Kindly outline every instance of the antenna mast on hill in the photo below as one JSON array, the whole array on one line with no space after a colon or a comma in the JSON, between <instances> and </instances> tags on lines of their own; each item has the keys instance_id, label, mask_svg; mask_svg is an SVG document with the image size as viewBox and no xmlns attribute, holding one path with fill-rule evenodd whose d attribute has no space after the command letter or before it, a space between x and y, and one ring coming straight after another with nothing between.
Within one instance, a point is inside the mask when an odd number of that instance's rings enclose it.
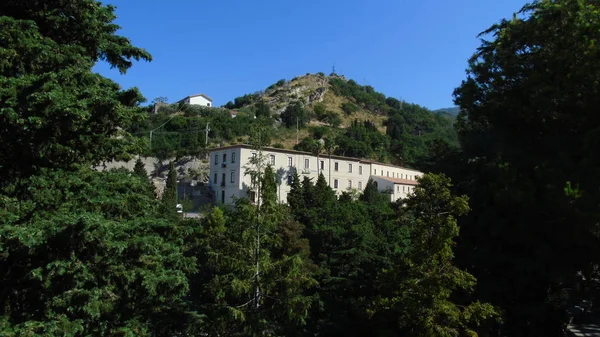
<instances>
[{"instance_id":1,"label":"antenna mast on hill","mask_svg":"<svg viewBox=\"0 0 600 337\"><path fill-rule=\"evenodd\" d=\"M332 74L336 74L336 71L335 64L333 64L332 69Z\"/></svg>"}]
</instances>

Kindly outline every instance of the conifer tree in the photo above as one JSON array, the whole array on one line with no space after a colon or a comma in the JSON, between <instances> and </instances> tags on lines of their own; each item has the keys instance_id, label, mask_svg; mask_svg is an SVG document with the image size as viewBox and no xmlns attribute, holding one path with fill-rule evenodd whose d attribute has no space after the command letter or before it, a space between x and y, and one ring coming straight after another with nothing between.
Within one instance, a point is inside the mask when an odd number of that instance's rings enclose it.
<instances>
[{"instance_id":1,"label":"conifer tree","mask_svg":"<svg viewBox=\"0 0 600 337\"><path fill-rule=\"evenodd\" d=\"M172 216L176 216L177 194L177 173L173 162L171 161L169 164L169 169L164 191L163 192L161 200L162 210L167 215Z\"/></svg>"},{"instance_id":2,"label":"conifer tree","mask_svg":"<svg viewBox=\"0 0 600 337\"><path fill-rule=\"evenodd\" d=\"M135 163L133 170L134 173L141 178L147 180L148 178L148 173L145 168L144 164L140 158L138 158Z\"/></svg>"}]
</instances>

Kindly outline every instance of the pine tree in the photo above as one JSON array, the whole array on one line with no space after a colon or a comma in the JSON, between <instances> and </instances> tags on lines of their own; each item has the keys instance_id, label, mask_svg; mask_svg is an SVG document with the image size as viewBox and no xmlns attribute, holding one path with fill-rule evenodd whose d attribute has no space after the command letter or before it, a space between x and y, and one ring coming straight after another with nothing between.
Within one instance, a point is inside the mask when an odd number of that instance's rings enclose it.
<instances>
[{"instance_id":1,"label":"pine tree","mask_svg":"<svg viewBox=\"0 0 600 337\"><path fill-rule=\"evenodd\" d=\"M149 179L148 178L148 174L145 168L144 164L140 158L138 158L135 163L133 170L134 173L141 178L145 180Z\"/></svg>"},{"instance_id":2,"label":"pine tree","mask_svg":"<svg viewBox=\"0 0 600 337\"><path fill-rule=\"evenodd\" d=\"M163 214L170 216L176 216L177 194L177 172L173 163L172 160L169 164L169 169L164 191L161 199L162 211L166 213Z\"/></svg>"},{"instance_id":3,"label":"pine tree","mask_svg":"<svg viewBox=\"0 0 600 337\"><path fill-rule=\"evenodd\" d=\"M287 201L292 211L303 208L304 206L304 202L302 194L301 185L299 177L295 169L292 178L292 182L290 186L290 191L287 196Z\"/></svg>"},{"instance_id":4,"label":"pine tree","mask_svg":"<svg viewBox=\"0 0 600 337\"><path fill-rule=\"evenodd\" d=\"M321 173L318 178L316 183L314 187L315 202L317 206L322 206L331 203L336 200L335 192L328 185L323 173Z\"/></svg>"},{"instance_id":5,"label":"pine tree","mask_svg":"<svg viewBox=\"0 0 600 337\"><path fill-rule=\"evenodd\" d=\"M476 301L462 305L452 301L452 295L457 291L472 291L477 280L469 273L460 269L453 264L453 247L459 231L456 219L469 211L468 198L464 196L454 196L451 192L450 179L442 175L425 174L420 180L412 196L406 200L406 207L402 210L401 221L409 226L411 242L407 252L396 254L394 266L384 271L380 279L381 291L383 295L376 303L376 311L384 312L392 311L398 328L397 334L415 336L444 336L477 335L476 330L478 326L498 316L497 310L489 304Z\"/></svg>"}]
</instances>

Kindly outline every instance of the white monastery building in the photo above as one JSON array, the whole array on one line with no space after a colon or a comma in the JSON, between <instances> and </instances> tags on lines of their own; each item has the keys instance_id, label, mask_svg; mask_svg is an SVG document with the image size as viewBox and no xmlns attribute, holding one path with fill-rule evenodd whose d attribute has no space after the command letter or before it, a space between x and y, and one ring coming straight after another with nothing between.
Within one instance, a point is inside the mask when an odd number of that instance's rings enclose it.
<instances>
[{"instance_id":1,"label":"white monastery building","mask_svg":"<svg viewBox=\"0 0 600 337\"><path fill-rule=\"evenodd\" d=\"M211 107L213 106L212 102L213 102L212 98L204 94L198 94L194 95L188 96L181 100L180 102L191 105L199 105Z\"/></svg>"},{"instance_id":2,"label":"white monastery building","mask_svg":"<svg viewBox=\"0 0 600 337\"><path fill-rule=\"evenodd\" d=\"M422 172L402 167L361 159L323 154L316 156L308 152L297 151L274 148L262 148L262 156L275 172L278 186L277 195L280 203L286 202L295 170L302 181L304 176L312 177L313 184L317 181L319 174L323 174L329 185L338 195L345 191L356 190L362 192L370 178L376 182L380 192L388 194L391 202L407 197L418 183L416 179L424 174ZM210 173L209 180L210 188L214 191L217 204L230 204L236 198L248 197L255 202L256 194L252 189L251 176L245 172L252 167L251 159L259 155L257 150L248 145L234 145L212 149L210 153Z\"/></svg>"}]
</instances>

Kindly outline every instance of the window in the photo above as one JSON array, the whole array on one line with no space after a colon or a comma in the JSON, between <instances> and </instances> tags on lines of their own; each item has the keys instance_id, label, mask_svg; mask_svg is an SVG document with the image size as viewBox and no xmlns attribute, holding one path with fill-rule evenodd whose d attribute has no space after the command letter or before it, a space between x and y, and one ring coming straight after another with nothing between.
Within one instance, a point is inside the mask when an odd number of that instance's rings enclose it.
<instances>
[{"instance_id":1,"label":"window","mask_svg":"<svg viewBox=\"0 0 600 337\"><path fill-rule=\"evenodd\" d=\"M376 173L376 169L373 170L373 175L374 175L378 174Z\"/></svg>"},{"instance_id":2,"label":"window","mask_svg":"<svg viewBox=\"0 0 600 337\"><path fill-rule=\"evenodd\" d=\"M214 160L214 164L217 165L218 163L218 154L215 154L214 158L215 158Z\"/></svg>"},{"instance_id":3,"label":"window","mask_svg":"<svg viewBox=\"0 0 600 337\"><path fill-rule=\"evenodd\" d=\"M227 156L225 152L223 155L223 163L226 163L226 160Z\"/></svg>"},{"instance_id":4,"label":"window","mask_svg":"<svg viewBox=\"0 0 600 337\"><path fill-rule=\"evenodd\" d=\"M363 173L363 167L361 166L359 166L359 174L362 175Z\"/></svg>"},{"instance_id":5,"label":"window","mask_svg":"<svg viewBox=\"0 0 600 337\"><path fill-rule=\"evenodd\" d=\"M353 169L352 164L349 164L349 168L348 169L349 171L347 172L352 173L353 171Z\"/></svg>"},{"instance_id":6,"label":"window","mask_svg":"<svg viewBox=\"0 0 600 337\"><path fill-rule=\"evenodd\" d=\"M211 103L207 103L207 106L210 107L211 105Z\"/></svg>"},{"instance_id":7,"label":"window","mask_svg":"<svg viewBox=\"0 0 600 337\"><path fill-rule=\"evenodd\" d=\"M358 185L358 189L361 190L362 190L362 182L359 182Z\"/></svg>"},{"instance_id":8,"label":"window","mask_svg":"<svg viewBox=\"0 0 600 337\"><path fill-rule=\"evenodd\" d=\"M225 186L226 180L226 174L224 173L222 173L221 186Z\"/></svg>"},{"instance_id":9,"label":"window","mask_svg":"<svg viewBox=\"0 0 600 337\"><path fill-rule=\"evenodd\" d=\"M403 179L404 178L402 173L401 175L400 173L400 178Z\"/></svg>"},{"instance_id":10,"label":"window","mask_svg":"<svg viewBox=\"0 0 600 337\"><path fill-rule=\"evenodd\" d=\"M235 183L235 171L231 171L230 177L230 181L231 183Z\"/></svg>"},{"instance_id":11,"label":"window","mask_svg":"<svg viewBox=\"0 0 600 337\"><path fill-rule=\"evenodd\" d=\"M405 186L403 186L403 192L405 192Z\"/></svg>"},{"instance_id":12,"label":"window","mask_svg":"<svg viewBox=\"0 0 600 337\"><path fill-rule=\"evenodd\" d=\"M233 152L231 154L231 163L235 163L236 161L236 154L237 153Z\"/></svg>"},{"instance_id":13,"label":"window","mask_svg":"<svg viewBox=\"0 0 600 337\"><path fill-rule=\"evenodd\" d=\"M269 162L270 165L274 166L275 164L275 155L270 155Z\"/></svg>"},{"instance_id":14,"label":"window","mask_svg":"<svg viewBox=\"0 0 600 337\"><path fill-rule=\"evenodd\" d=\"M351 189L352 187L352 181L350 180L348 180L348 188Z\"/></svg>"},{"instance_id":15,"label":"window","mask_svg":"<svg viewBox=\"0 0 600 337\"><path fill-rule=\"evenodd\" d=\"M396 185L397 189L397 191L398 193L400 189L400 185Z\"/></svg>"},{"instance_id":16,"label":"window","mask_svg":"<svg viewBox=\"0 0 600 337\"><path fill-rule=\"evenodd\" d=\"M309 169L310 167L310 161L309 159L305 159L304 164L305 169Z\"/></svg>"},{"instance_id":17,"label":"window","mask_svg":"<svg viewBox=\"0 0 600 337\"><path fill-rule=\"evenodd\" d=\"M334 182L334 188L337 189L338 187L338 183L339 185L338 180L339 179L335 179Z\"/></svg>"},{"instance_id":18,"label":"window","mask_svg":"<svg viewBox=\"0 0 600 337\"><path fill-rule=\"evenodd\" d=\"M219 183L217 181L217 172L216 174L215 172L214 177L213 183L215 184Z\"/></svg>"},{"instance_id":19,"label":"window","mask_svg":"<svg viewBox=\"0 0 600 337\"><path fill-rule=\"evenodd\" d=\"M334 164L334 171L335 171L337 172L339 168L339 164L340 163L336 162Z\"/></svg>"},{"instance_id":20,"label":"window","mask_svg":"<svg viewBox=\"0 0 600 337\"><path fill-rule=\"evenodd\" d=\"M389 177L389 171L387 171L387 177Z\"/></svg>"},{"instance_id":21,"label":"window","mask_svg":"<svg viewBox=\"0 0 600 337\"><path fill-rule=\"evenodd\" d=\"M293 183L293 176L292 174L288 174L287 179L287 184L290 185Z\"/></svg>"},{"instance_id":22,"label":"window","mask_svg":"<svg viewBox=\"0 0 600 337\"><path fill-rule=\"evenodd\" d=\"M322 159L320 162L320 170L324 170L324 162Z\"/></svg>"},{"instance_id":23,"label":"window","mask_svg":"<svg viewBox=\"0 0 600 337\"><path fill-rule=\"evenodd\" d=\"M293 159L292 157L288 157L288 167L292 167L293 165Z\"/></svg>"}]
</instances>

